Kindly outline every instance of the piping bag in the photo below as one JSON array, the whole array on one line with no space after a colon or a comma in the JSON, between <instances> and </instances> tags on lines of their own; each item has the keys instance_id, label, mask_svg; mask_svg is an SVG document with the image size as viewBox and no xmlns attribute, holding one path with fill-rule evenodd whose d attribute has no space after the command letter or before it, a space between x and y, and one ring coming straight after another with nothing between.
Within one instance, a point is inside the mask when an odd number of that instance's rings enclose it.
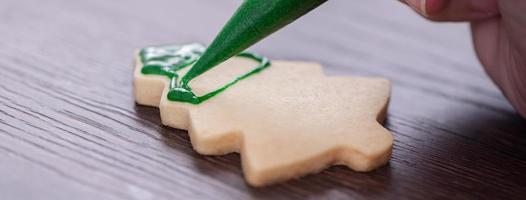
<instances>
[{"instance_id":1,"label":"piping bag","mask_svg":"<svg viewBox=\"0 0 526 200\"><path fill-rule=\"evenodd\" d=\"M291 23L328 0L245 0L226 24L200 58L186 74L182 78L182 84L187 86L189 81L239 53L283 27Z\"/></svg>"}]
</instances>

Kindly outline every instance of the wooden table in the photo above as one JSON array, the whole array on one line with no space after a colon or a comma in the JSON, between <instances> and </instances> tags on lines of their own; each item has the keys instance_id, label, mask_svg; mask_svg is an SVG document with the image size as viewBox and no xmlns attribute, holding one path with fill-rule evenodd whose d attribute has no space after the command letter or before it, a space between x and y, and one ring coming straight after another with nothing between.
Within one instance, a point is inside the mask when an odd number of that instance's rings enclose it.
<instances>
[{"instance_id":1,"label":"wooden table","mask_svg":"<svg viewBox=\"0 0 526 200\"><path fill-rule=\"evenodd\" d=\"M192 149L186 132L162 126L158 109L135 105L132 94L132 58L134 49L153 44L199 42L208 43L241 1L171 0L140 1L122 0L95 0L83 1L53 0L1 0L0 5L0 199L257 199L304 198L321 199L376 198L380 199L431 198L523 198L526 193L526 123L514 110L484 73L473 52L467 24L435 24L422 19L396 1L373 0L369 1L334 0L254 47L252 51L277 59L318 61L323 64L327 75L348 75L381 76L392 80L393 90L386 127L395 135L394 151L389 165L369 173L356 173L344 167L332 167L318 174L264 188L252 188L244 183L238 154L211 157L198 155Z\"/></svg>"}]
</instances>

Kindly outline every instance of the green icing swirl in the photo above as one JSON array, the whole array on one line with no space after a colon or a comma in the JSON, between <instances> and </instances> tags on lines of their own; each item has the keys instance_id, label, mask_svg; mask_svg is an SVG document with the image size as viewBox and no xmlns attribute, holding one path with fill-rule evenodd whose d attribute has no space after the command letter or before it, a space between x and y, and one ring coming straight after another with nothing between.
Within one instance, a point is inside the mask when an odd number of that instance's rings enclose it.
<instances>
[{"instance_id":1,"label":"green icing swirl","mask_svg":"<svg viewBox=\"0 0 526 200\"><path fill-rule=\"evenodd\" d=\"M167 97L170 101L176 101L194 104L199 104L207 100L224 91L236 83L252 75L257 73L271 65L269 59L247 52L242 52L236 56L252 59L260 63L258 66L248 72L237 77L233 80L225 85L217 89L202 96L198 96L193 93L191 88L188 84L190 80L182 82L178 73L177 72L187 67L193 67L193 64L203 55L205 48L202 44L192 43L194 44L180 45L172 45L151 47L143 48L139 54L143 66L140 73L147 75L161 75L170 78L169 91ZM200 74L205 73L201 71L191 70L184 75L184 77L196 77Z\"/></svg>"}]
</instances>

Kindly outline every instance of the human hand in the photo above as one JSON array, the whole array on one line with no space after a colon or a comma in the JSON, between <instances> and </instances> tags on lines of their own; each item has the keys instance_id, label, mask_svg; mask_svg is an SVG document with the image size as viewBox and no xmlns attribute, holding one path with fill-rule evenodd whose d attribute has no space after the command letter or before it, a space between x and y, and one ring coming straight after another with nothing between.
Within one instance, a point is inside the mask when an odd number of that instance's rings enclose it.
<instances>
[{"instance_id":1,"label":"human hand","mask_svg":"<svg viewBox=\"0 0 526 200\"><path fill-rule=\"evenodd\" d=\"M489 75L499 87L510 102L521 115L526 119L526 1L522 0L401 0L410 6L423 16L434 21L466 21L470 22L475 50L480 61Z\"/></svg>"}]
</instances>

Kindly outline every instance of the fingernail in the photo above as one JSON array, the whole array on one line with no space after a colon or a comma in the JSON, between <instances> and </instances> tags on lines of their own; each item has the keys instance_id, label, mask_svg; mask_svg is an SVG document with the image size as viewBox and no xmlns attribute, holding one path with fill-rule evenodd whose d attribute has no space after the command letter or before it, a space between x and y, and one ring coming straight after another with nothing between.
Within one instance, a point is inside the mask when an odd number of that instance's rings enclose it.
<instances>
[{"instance_id":1,"label":"fingernail","mask_svg":"<svg viewBox=\"0 0 526 200\"><path fill-rule=\"evenodd\" d=\"M428 16L426 8L426 0L405 0L407 4L419 13L425 16Z\"/></svg>"}]
</instances>

